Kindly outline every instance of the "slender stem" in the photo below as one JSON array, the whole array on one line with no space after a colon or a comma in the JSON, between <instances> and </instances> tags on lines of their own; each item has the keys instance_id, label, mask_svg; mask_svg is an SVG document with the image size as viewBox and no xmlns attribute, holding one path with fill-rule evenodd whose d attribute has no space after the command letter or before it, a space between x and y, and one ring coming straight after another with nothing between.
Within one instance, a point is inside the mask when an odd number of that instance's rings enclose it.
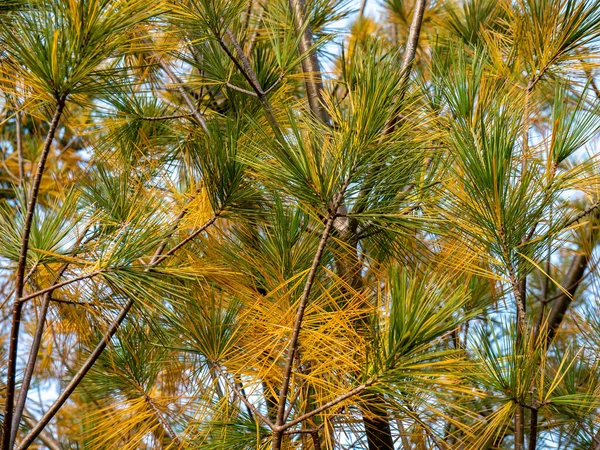
<instances>
[{"instance_id":1,"label":"slender stem","mask_svg":"<svg viewBox=\"0 0 600 450\"><path fill-rule=\"evenodd\" d=\"M55 290L74 283L80 281L94 277L109 270L105 269L99 269L77 277L70 279L64 281L59 283L56 283L48 287L22 297L20 300L21 304L27 301L45 294L53 292Z\"/></svg>"},{"instance_id":2,"label":"slender stem","mask_svg":"<svg viewBox=\"0 0 600 450\"><path fill-rule=\"evenodd\" d=\"M572 261L568 271L561 285L566 286L567 293L563 292L559 293L553 302L550 311L548 319L548 325L547 340L549 344L554 337L562 321L567 310L571 303L572 299L581 283L584 278L585 272L588 267L591 256L588 252L575 256Z\"/></svg>"},{"instance_id":3,"label":"slender stem","mask_svg":"<svg viewBox=\"0 0 600 450\"><path fill-rule=\"evenodd\" d=\"M517 405L517 409L515 413L515 450L523 450L525 445L525 435L524 431L525 427L525 419L523 413L524 413L522 405Z\"/></svg>"},{"instance_id":4,"label":"slender stem","mask_svg":"<svg viewBox=\"0 0 600 450\"><path fill-rule=\"evenodd\" d=\"M155 259L151 265L153 266L158 264L184 246L189 242L199 235L209 227L216 221L218 217L218 213L214 213L216 214L197 230L184 239L175 246L165 253Z\"/></svg>"},{"instance_id":5,"label":"slender stem","mask_svg":"<svg viewBox=\"0 0 600 450\"><path fill-rule=\"evenodd\" d=\"M144 393L144 398L146 402L155 415L158 421L166 432L171 440L175 442L179 446L181 446L181 442L177 435L169 423L155 403L153 399L148 395Z\"/></svg>"},{"instance_id":6,"label":"slender stem","mask_svg":"<svg viewBox=\"0 0 600 450\"><path fill-rule=\"evenodd\" d=\"M580 220L594 211L600 207L600 201L598 201L588 207L571 219L565 223L563 229L565 229L569 227Z\"/></svg>"},{"instance_id":7,"label":"slender stem","mask_svg":"<svg viewBox=\"0 0 600 450\"><path fill-rule=\"evenodd\" d=\"M330 213L323 232L306 281L300 300L294 324L291 338L279 396L276 427L282 427L284 419L286 406L286 401L291 379L292 369L294 358L297 351L299 336L308 299L315 280L317 271L336 217L335 213L341 200L334 205L333 212ZM277 450L281 448L282 433L276 430L274 431L272 449Z\"/></svg>"},{"instance_id":8,"label":"slender stem","mask_svg":"<svg viewBox=\"0 0 600 450\"><path fill-rule=\"evenodd\" d=\"M158 264L158 260L162 254L169 240L175 232L179 227L182 219L184 218L188 211L188 207L192 204L194 199L192 197L186 204L180 213L175 217L173 221L174 223L170 231L165 239L164 239L156 250L150 262L151 267ZM198 193L197 189L195 192Z\"/></svg>"},{"instance_id":9,"label":"slender stem","mask_svg":"<svg viewBox=\"0 0 600 450\"><path fill-rule=\"evenodd\" d=\"M522 292L522 285L516 279L514 272L511 267L510 271L511 283L512 283L515 297L517 321L516 332L516 347L515 351L519 354L522 354L522 336L525 331L526 324L525 311L525 301L524 303L525 292ZM525 423L523 406L519 404L516 410L514 419L515 439L515 450L524 450L524 435Z\"/></svg>"},{"instance_id":10,"label":"slender stem","mask_svg":"<svg viewBox=\"0 0 600 450\"><path fill-rule=\"evenodd\" d=\"M426 4L427 0L417 0L415 3L412 20L410 27L402 62L401 71L404 77L408 77L408 72L414 61L416 55L424 14Z\"/></svg>"},{"instance_id":11,"label":"slender stem","mask_svg":"<svg viewBox=\"0 0 600 450\"><path fill-rule=\"evenodd\" d=\"M257 95L255 91L250 91L246 89L241 88L230 83L231 82L226 82L225 85L229 88L233 90L253 97L258 98L258 93Z\"/></svg>"},{"instance_id":12,"label":"slender stem","mask_svg":"<svg viewBox=\"0 0 600 450\"><path fill-rule=\"evenodd\" d=\"M188 114L180 114L164 116L148 117L139 117L140 120L152 122L157 121L170 120L174 119L190 117L193 116L193 112Z\"/></svg>"},{"instance_id":13,"label":"slender stem","mask_svg":"<svg viewBox=\"0 0 600 450\"><path fill-rule=\"evenodd\" d=\"M24 373L19 394L15 408L12 425L10 444L10 448L13 448L19 426L25 406L30 385L42 338L45 320L50 302L50 294L46 293L44 297L39 315L38 322L31 347L27 364Z\"/></svg>"},{"instance_id":14,"label":"slender stem","mask_svg":"<svg viewBox=\"0 0 600 450\"><path fill-rule=\"evenodd\" d=\"M224 396L224 395L223 391L219 382L219 377L214 366L214 364L210 363L208 364L209 368L209 374L211 378L212 383L214 384L216 393L219 400L221 400Z\"/></svg>"},{"instance_id":15,"label":"slender stem","mask_svg":"<svg viewBox=\"0 0 600 450\"><path fill-rule=\"evenodd\" d=\"M29 280L33 275L37 269L38 267L38 263L36 262L28 272L24 278L24 283L27 283ZM0 305L0 309L3 309L13 295L15 291L14 287L6 296L5 300Z\"/></svg>"},{"instance_id":16,"label":"slender stem","mask_svg":"<svg viewBox=\"0 0 600 450\"><path fill-rule=\"evenodd\" d=\"M359 17L362 18L363 18L365 13L367 4L367 0L362 0L362 2L359 11Z\"/></svg>"},{"instance_id":17,"label":"slender stem","mask_svg":"<svg viewBox=\"0 0 600 450\"><path fill-rule=\"evenodd\" d=\"M264 90L263 90L257 77L247 57L232 31L227 29L226 34L234 48L238 58L233 55L222 36L218 36L218 41L221 47L230 59L238 68L244 77L248 82L256 94L266 113L268 121L275 133L278 140L283 143L285 142L281 128L276 118L271 105Z\"/></svg>"},{"instance_id":18,"label":"slender stem","mask_svg":"<svg viewBox=\"0 0 600 450\"><path fill-rule=\"evenodd\" d=\"M287 420L294 409L294 406L296 402L300 396L303 392L304 385L302 385L297 388L296 392L293 397L289 403L289 406L286 411L284 415L284 422L287 421Z\"/></svg>"},{"instance_id":19,"label":"slender stem","mask_svg":"<svg viewBox=\"0 0 600 450\"><path fill-rule=\"evenodd\" d=\"M240 382L236 382L237 387L243 399L246 399L248 402L248 398L242 383L240 380ZM252 423L255 419L251 409L246 405L247 413L249 418Z\"/></svg>"},{"instance_id":20,"label":"slender stem","mask_svg":"<svg viewBox=\"0 0 600 450\"><path fill-rule=\"evenodd\" d=\"M65 98L60 98L57 103L42 150L32 185L24 221L22 238L19 259L16 274L15 300L13 305L10 338L10 345L8 358L7 383L1 446L1 450L9 450L11 433L16 382L16 366L18 350L18 342L23 304L21 300L24 288L24 279L30 234L41 182L44 172L46 161L52 145L65 105Z\"/></svg>"},{"instance_id":21,"label":"slender stem","mask_svg":"<svg viewBox=\"0 0 600 450\"><path fill-rule=\"evenodd\" d=\"M315 409L283 425L281 428L285 430L314 416L315 415L327 410L346 400L359 394L364 391L374 383L374 380L369 382L361 385L345 393L340 395L334 399Z\"/></svg>"}]
</instances>

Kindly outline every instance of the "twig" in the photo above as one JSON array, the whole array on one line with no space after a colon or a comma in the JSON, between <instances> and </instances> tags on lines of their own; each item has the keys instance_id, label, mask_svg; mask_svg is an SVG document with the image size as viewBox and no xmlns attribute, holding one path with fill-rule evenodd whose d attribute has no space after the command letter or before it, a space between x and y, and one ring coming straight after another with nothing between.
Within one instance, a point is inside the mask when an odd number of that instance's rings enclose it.
<instances>
[{"instance_id":1,"label":"twig","mask_svg":"<svg viewBox=\"0 0 600 450\"><path fill-rule=\"evenodd\" d=\"M45 294L53 292L55 290L74 283L80 281L94 277L100 274L105 273L109 271L109 269L99 269L88 273L59 283L57 283L33 293L25 296L19 299L20 304L24 302Z\"/></svg>"},{"instance_id":2,"label":"twig","mask_svg":"<svg viewBox=\"0 0 600 450\"><path fill-rule=\"evenodd\" d=\"M573 218L566 222L566 223L563 228L564 229L568 228L572 225L591 213L599 207L600 207L600 201L597 202L591 205L583 211L578 214Z\"/></svg>"},{"instance_id":3,"label":"twig","mask_svg":"<svg viewBox=\"0 0 600 450\"><path fill-rule=\"evenodd\" d=\"M216 221L219 216L219 213L215 213L211 219L210 219L203 225L197 230L184 239L175 246L161 256L156 258L152 264L153 266L158 264L173 254L182 247L199 235L209 227Z\"/></svg>"},{"instance_id":4,"label":"twig","mask_svg":"<svg viewBox=\"0 0 600 450\"><path fill-rule=\"evenodd\" d=\"M193 116L193 112L188 114L181 114L165 116L149 117L135 117L138 119L145 121L149 121L151 122L155 121L159 121L175 119L184 118Z\"/></svg>"},{"instance_id":5,"label":"twig","mask_svg":"<svg viewBox=\"0 0 600 450\"><path fill-rule=\"evenodd\" d=\"M362 2L359 11L359 18L363 18L365 13L367 4L367 0L362 0Z\"/></svg>"},{"instance_id":6,"label":"twig","mask_svg":"<svg viewBox=\"0 0 600 450\"><path fill-rule=\"evenodd\" d=\"M169 436L177 445L181 446L181 442L177 435L169 423L156 405L152 398L148 395L144 393L144 399L150 407L156 416L157 419Z\"/></svg>"},{"instance_id":7,"label":"twig","mask_svg":"<svg viewBox=\"0 0 600 450\"><path fill-rule=\"evenodd\" d=\"M49 450L62 450L60 443L53 438L48 432L42 431L39 435L39 439L47 446ZM28 426L33 428L37 423L30 412L28 410L24 410L23 420Z\"/></svg>"}]
</instances>

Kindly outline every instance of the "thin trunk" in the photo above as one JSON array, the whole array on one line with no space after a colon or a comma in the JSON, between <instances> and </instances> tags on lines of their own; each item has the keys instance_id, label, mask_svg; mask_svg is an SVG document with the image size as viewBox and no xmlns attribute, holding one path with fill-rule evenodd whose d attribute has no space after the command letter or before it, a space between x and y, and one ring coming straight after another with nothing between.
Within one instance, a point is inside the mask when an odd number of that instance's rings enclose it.
<instances>
[{"instance_id":1,"label":"thin trunk","mask_svg":"<svg viewBox=\"0 0 600 450\"><path fill-rule=\"evenodd\" d=\"M524 285L520 281L515 287L516 317L517 315L516 338L516 352L522 355L524 348L523 350L522 342L526 324L525 319L525 293L522 289ZM524 409L522 405L518 404L516 410L514 419L515 439L515 450L524 450L525 434L525 426Z\"/></svg>"},{"instance_id":2,"label":"thin trunk","mask_svg":"<svg viewBox=\"0 0 600 450\"><path fill-rule=\"evenodd\" d=\"M310 432L313 442L314 450L321 450L320 440L318 430L317 430Z\"/></svg>"},{"instance_id":3,"label":"thin trunk","mask_svg":"<svg viewBox=\"0 0 600 450\"><path fill-rule=\"evenodd\" d=\"M379 402L376 404L371 403L368 407L363 407L363 419L369 450L394 450L394 442L391 431L388 415L384 408L383 401L378 397L375 399Z\"/></svg>"},{"instance_id":4,"label":"thin trunk","mask_svg":"<svg viewBox=\"0 0 600 450\"><path fill-rule=\"evenodd\" d=\"M25 406L28 392L39 350L41 344L45 320L50 302L51 294L45 294L42 303L41 309L39 315L38 322L31 347L29 357L22 380L21 387L15 408L12 425L10 441L10 448L13 448L19 426Z\"/></svg>"},{"instance_id":5,"label":"thin trunk","mask_svg":"<svg viewBox=\"0 0 600 450\"><path fill-rule=\"evenodd\" d=\"M518 404L514 419L515 433L515 450L524 450L524 410L522 406Z\"/></svg>"},{"instance_id":6,"label":"thin trunk","mask_svg":"<svg viewBox=\"0 0 600 450\"><path fill-rule=\"evenodd\" d=\"M19 259L16 274L15 300L13 307L8 360L6 400L4 411L4 418L2 430L2 441L1 446L2 450L9 450L12 424L16 379L16 368L18 349L18 342L23 304L22 299L24 288L24 280L29 241L32 224L42 178L44 173L46 161L52 145L65 104L65 98L60 98L58 102L44 143L31 189L25 216Z\"/></svg>"},{"instance_id":7,"label":"thin trunk","mask_svg":"<svg viewBox=\"0 0 600 450\"><path fill-rule=\"evenodd\" d=\"M538 431L538 409L531 409L530 425L529 442L528 450L536 450Z\"/></svg>"},{"instance_id":8,"label":"thin trunk","mask_svg":"<svg viewBox=\"0 0 600 450\"><path fill-rule=\"evenodd\" d=\"M19 446L17 450L24 450L29 447L60 409L87 374L106 347L127 315L134 303L134 300L128 300L119 313L117 317L103 337L101 341L86 360L82 366L57 399L40 420L25 437Z\"/></svg>"}]
</instances>

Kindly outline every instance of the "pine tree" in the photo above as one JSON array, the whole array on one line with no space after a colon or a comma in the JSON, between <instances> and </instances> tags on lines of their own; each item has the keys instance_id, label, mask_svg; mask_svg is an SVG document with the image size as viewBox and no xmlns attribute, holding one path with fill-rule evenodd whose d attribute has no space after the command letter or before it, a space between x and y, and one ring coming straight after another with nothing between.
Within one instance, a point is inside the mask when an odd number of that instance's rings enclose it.
<instances>
[{"instance_id":1,"label":"pine tree","mask_svg":"<svg viewBox=\"0 0 600 450\"><path fill-rule=\"evenodd\" d=\"M589 0L384 0L380 18L367 14L367 2L336 0L7 0L0 3L0 235L1 281L0 363L1 449L343 449L600 449L600 327L595 248L598 240L600 185L595 139L600 129L600 92L595 77L599 68L600 8Z\"/></svg>"}]
</instances>

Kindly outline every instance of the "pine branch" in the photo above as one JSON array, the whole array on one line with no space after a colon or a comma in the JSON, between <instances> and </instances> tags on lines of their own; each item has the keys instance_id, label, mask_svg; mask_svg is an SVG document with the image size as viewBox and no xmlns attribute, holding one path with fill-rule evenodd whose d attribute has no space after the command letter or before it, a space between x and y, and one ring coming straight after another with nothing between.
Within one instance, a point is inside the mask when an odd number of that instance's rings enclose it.
<instances>
[{"instance_id":1,"label":"pine branch","mask_svg":"<svg viewBox=\"0 0 600 450\"><path fill-rule=\"evenodd\" d=\"M21 443L17 450L25 450L37 437L44 429L68 399L93 366L117 331L134 304L134 299L129 299L122 308L100 342L95 348L63 391L36 425L26 436ZM164 258L159 257L158 251L165 248L164 244L171 237L169 236L163 242L157 250L147 270L159 264ZM185 244L181 244L174 247L162 256L172 255ZM199 229L203 231L215 222L216 217L213 217L204 225ZM178 214L179 221L184 217L185 212ZM173 228L173 232L177 229L178 223ZM189 242L192 239L186 239L185 243ZM194 233L195 236L200 233Z\"/></svg>"},{"instance_id":2,"label":"pine branch","mask_svg":"<svg viewBox=\"0 0 600 450\"><path fill-rule=\"evenodd\" d=\"M272 450L279 450L281 447L282 435L280 431L284 424L287 397L289 390L292 372L293 364L298 348L299 335L303 321L305 311L308 301L327 242L334 225L337 210L342 203L345 192L350 182L350 176L345 181L335 199L330 209L327 221L309 271L308 275L299 303L292 331L292 335L290 340L286 362L283 374L282 384L279 395L277 417L273 439Z\"/></svg>"},{"instance_id":3,"label":"pine branch","mask_svg":"<svg viewBox=\"0 0 600 450\"><path fill-rule=\"evenodd\" d=\"M117 317L111 325L100 342L88 357L79 370L37 424L30 431L21 442L17 450L26 450L44 429L71 395L101 355L134 304L134 299L129 299L120 311Z\"/></svg>"},{"instance_id":4,"label":"pine branch","mask_svg":"<svg viewBox=\"0 0 600 450\"><path fill-rule=\"evenodd\" d=\"M289 389L291 378L293 363L297 350L300 331L302 324L305 310L308 303L308 299L314 283L319 265L335 220L335 213L330 213L323 232L306 281L299 304L294 323L284 370L283 375L282 384L279 395L277 417L273 439L272 450L280 450L283 434L277 430L283 426L287 396ZM335 211L339 205L335 205Z\"/></svg>"},{"instance_id":5,"label":"pine branch","mask_svg":"<svg viewBox=\"0 0 600 450\"><path fill-rule=\"evenodd\" d=\"M296 425L309 419L314 416L331 408L342 402L351 398L363 392L369 387L375 383L374 379L357 387L345 393L340 395L334 399L315 409L283 425L282 428L284 430Z\"/></svg>"}]
</instances>

